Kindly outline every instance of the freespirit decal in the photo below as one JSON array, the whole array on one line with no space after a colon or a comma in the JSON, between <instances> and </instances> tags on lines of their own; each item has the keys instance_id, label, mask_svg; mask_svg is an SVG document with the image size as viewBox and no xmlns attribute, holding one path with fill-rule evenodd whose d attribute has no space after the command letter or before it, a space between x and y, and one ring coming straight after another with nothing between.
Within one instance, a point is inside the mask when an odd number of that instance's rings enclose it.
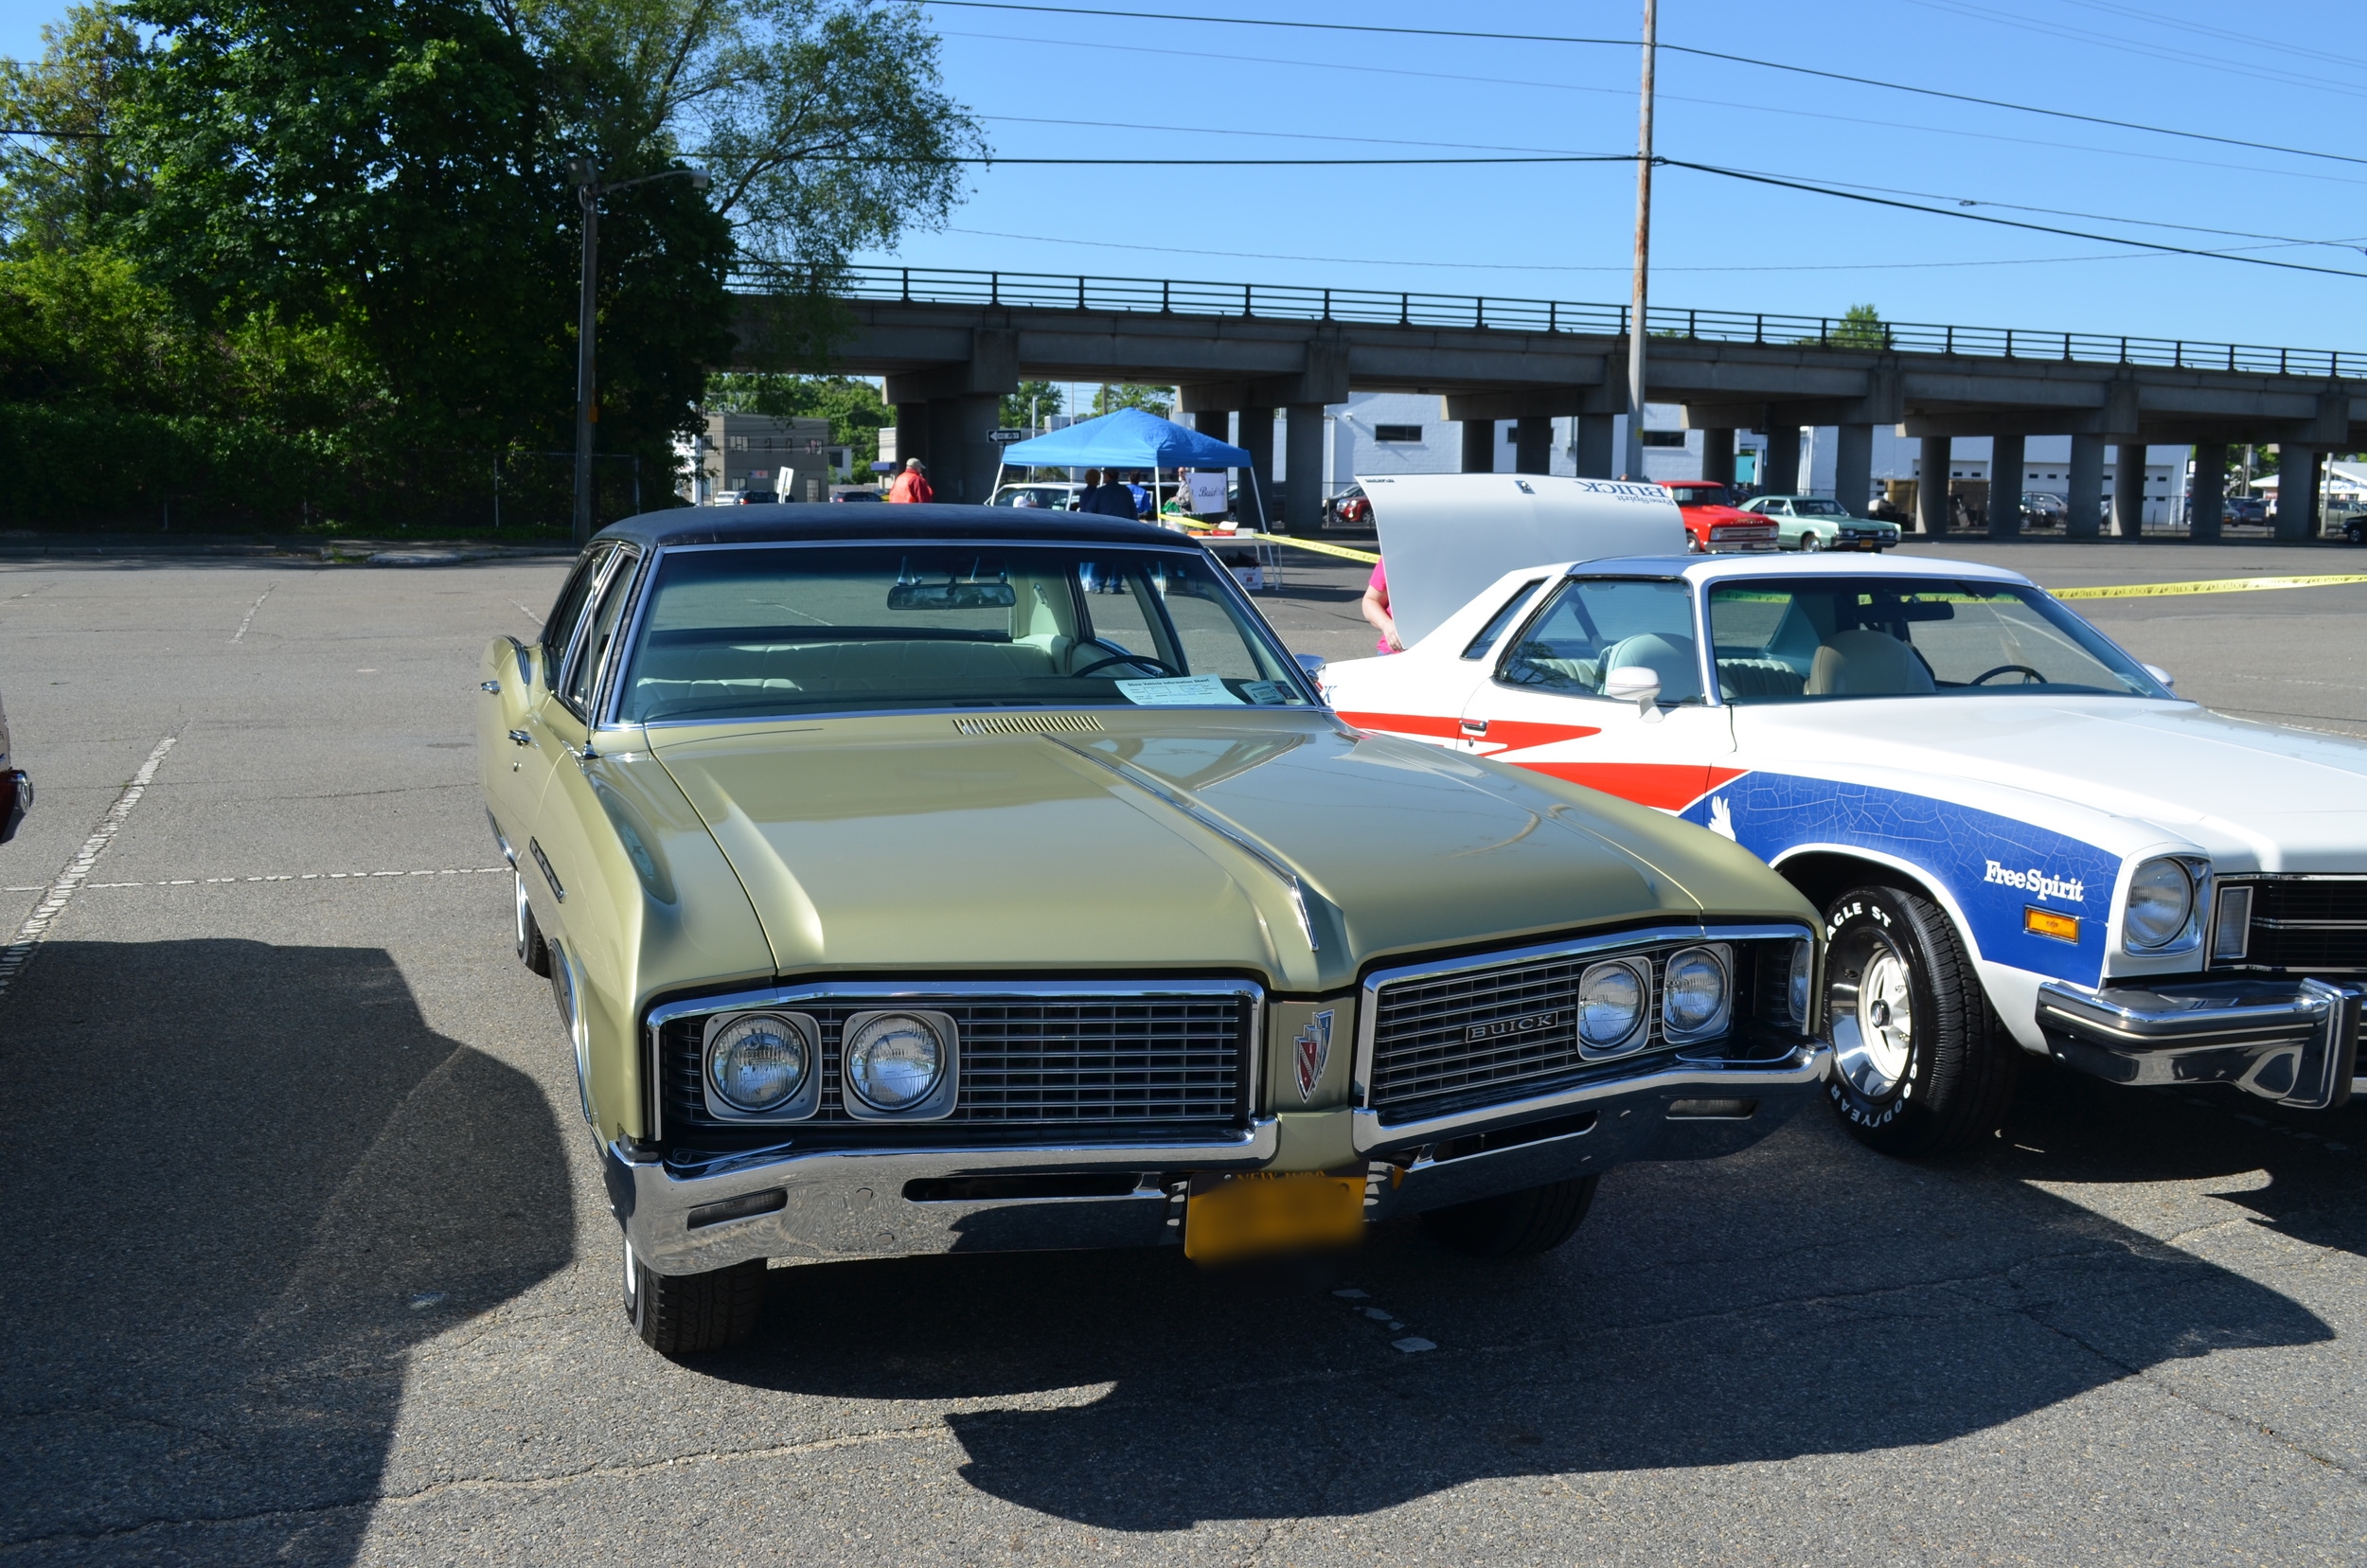
<instances>
[{"instance_id":1,"label":"freespirit decal","mask_svg":"<svg viewBox=\"0 0 2367 1568\"><path fill-rule=\"evenodd\" d=\"M2084 881L2076 878L2057 878L2035 866L2026 870L2010 870L1995 859L1987 859L1984 882L2002 884L2030 893L2042 902L2051 898L2084 903Z\"/></svg>"}]
</instances>

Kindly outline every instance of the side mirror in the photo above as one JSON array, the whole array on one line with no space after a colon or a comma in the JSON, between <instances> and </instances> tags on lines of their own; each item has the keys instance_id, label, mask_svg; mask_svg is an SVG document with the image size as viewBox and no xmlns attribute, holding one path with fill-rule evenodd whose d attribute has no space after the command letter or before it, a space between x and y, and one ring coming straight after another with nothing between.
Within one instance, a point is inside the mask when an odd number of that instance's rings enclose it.
<instances>
[{"instance_id":1,"label":"side mirror","mask_svg":"<svg viewBox=\"0 0 2367 1568\"><path fill-rule=\"evenodd\" d=\"M1327 661L1323 655L1301 653L1295 656L1303 672L1311 679L1319 676L1322 670L1326 667Z\"/></svg>"},{"instance_id":2,"label":"side mirror","mask_svg":"<svg viewBox=\"0 0 2367 1568\"><path fill-rule=\"evenodd\" d=\"M1657 673L1645 666L1625 666L1607 672L1602 694L1615 701L1633 702L1646 719L1657 718L1657 705L1661 686Z\"/></svg>"},{"instance_id":3,"label":"side mirror","mask_svg":"<svg viewBox=\"0 0 2367 1568\"><path fill-rule=\"evenodd\" d=\"M2142 666L2145 672L2165 687L2175 690L2175 681L2173 676L2160 666L2145 664Z\"/></svg>"}]
</instances>

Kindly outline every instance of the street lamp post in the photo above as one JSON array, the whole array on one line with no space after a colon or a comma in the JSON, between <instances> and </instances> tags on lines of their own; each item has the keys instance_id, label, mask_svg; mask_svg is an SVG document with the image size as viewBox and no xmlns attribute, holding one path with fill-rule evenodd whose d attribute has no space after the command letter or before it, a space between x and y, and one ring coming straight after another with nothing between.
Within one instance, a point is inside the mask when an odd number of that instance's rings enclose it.
<instances>
[{"instance_id":1,"label":"street lamp post","mask_svg":"<svg viewBox=\"0 0 2367 1568\"><path fill-rule=\"evenodd\" d=\"M1643 433L1646 372L1648 278L1656 41L1656 0L1644 0L1636 205L1629 330L1628 423L1624 446L1622 477L1639 482L1645 479Z\"/></svg>"},{"instance_id":2,"label":"street lamp post","mask_svg":"<svg viewBox=\"0 0 2367 1568\"><path fill-rule=\"evenodd\" d=\"M596 337L598 202L608 193L638 185L676 177L689 178L694 189L705 190L710 178L703 169L676 169L632 179L602 184L596 162L587 154L570 158L569 169L582 213L582 244L579 304L573 521L573 537L578 550L588 543L592 531L592 485L595 424L596 417Z\"/></svg>"}]
</instances>

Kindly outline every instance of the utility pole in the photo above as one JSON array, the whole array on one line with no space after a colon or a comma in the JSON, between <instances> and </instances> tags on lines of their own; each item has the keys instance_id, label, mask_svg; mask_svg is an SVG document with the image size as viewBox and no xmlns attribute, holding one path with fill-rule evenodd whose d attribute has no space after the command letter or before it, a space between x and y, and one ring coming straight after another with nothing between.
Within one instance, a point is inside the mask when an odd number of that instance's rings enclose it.
<instances>
[{"instance_id":1,"label":"utility pole","mask_svg":"<svg viewBox=\"0 0 2367 1568\"><path fill-rule=\"evenodd\" d=\"M573 539L578 550L588 543L592 534L594 438L596 415L596 339L598 203L607 193L653 181L678 177L687 178L695 190L706 190L710 177L702 169L681 169L603 185L595 161L587 154L569 159L569 171L582 211L582 245L579 305L573 520Z\"/></svg>"},{"instance_id":2,"label":"utility pole","mask_svg":"<svg viewBox=\"0 0 2367 1568\"><path fill-rule=\"evenodd\" d=\"M1643 430L1645 413L1647 304L1656 44L1656 0L1644 0L1636 208L1629 334L1628 419L1622 477L1640 481L1645 477Z\"/></svg>"}]
</instances>

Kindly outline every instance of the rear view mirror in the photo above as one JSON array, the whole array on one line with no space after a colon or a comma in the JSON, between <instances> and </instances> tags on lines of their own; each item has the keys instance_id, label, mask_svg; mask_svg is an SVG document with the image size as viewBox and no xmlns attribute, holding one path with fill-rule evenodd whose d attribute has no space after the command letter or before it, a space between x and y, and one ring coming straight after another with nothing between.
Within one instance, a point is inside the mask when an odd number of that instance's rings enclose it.
<instances>
[{"instance_id":1,"label":"rear view mirror","mask_svg":"<svg viewBox=\"0 0 2367 1568\"><path fill-rule=\"evenodd\" d=\"M968 610L1009 608L1016 604L1016 594L1010 583L999 581L952 581L941 583L899 582L891 587L885 606L891 610Z\"/></svg>"}]
</instances>

